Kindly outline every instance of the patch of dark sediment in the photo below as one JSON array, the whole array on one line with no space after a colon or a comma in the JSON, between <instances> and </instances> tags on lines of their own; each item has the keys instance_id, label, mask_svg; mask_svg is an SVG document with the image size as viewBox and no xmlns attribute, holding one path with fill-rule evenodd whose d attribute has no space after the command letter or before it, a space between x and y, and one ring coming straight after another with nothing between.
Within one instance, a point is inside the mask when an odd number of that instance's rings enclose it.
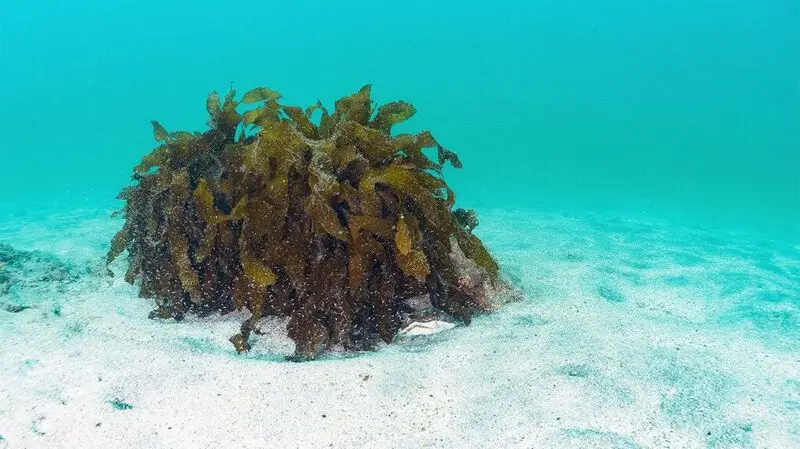
<instances>
[{"instance_id":1,"label":"patch of dark sediment","mask_svg":"<svg viewBox=\"0 0 800 449\"><path fill-rule=\"evenodd\" d=\"M59 299L68 291L69 287L85 275L92 274L95 270L88 266L79 266L42 251L29 251L17 249L8 244L0 243L0 312L17 313L40 306L44 303L60 303ZM53 309L56 314L58 309Z\"/></svg>"}]
</instances>

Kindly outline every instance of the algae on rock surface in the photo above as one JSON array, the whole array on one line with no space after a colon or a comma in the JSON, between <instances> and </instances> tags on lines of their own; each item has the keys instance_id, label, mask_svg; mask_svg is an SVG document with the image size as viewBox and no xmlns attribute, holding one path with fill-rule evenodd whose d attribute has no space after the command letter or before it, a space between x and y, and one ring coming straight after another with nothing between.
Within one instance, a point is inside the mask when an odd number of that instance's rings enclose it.
<instances>
[{"instance_id":1,"label":"algae on rock surface","mask_svg":"<svg viewBox=\"0 0 800 449\"><path fill-rule=\"evenodd\" d=\"M370 97L370 84L353 94L337 100L332 114L320 102L305 109L280 104L281 94L269 88L250 89L238 102L233 88L222 101L215 91L206 98L210 129L204 133L170 132L153 120L154 138L161 143L134 168L135 184L124 189L118 198L126 201L124 227L113 239L107 262L128 250L127 282L140 281L140 296L154 298L159 306L150 317L180 319L186 312L249 310L252 315L231 340L239 352L249 349L248 338L259 318L271 315L289 316L288 333L296 344L296 358L309 358L338 345L348 349L367 349L379 337L388 343L396 336L403 300L427 294L434 308L468 324L474 312L487 309L486 294L499 283L498 265L472 230L478 224L473 211L451 211L456 197L442 177L443 164L462 166L456 154L442 147L429 132L392 135L391 128L415 114L414 106L401 100L376 107ZM423 154L426 147L437 150L436 161ZM257 105L244 112L236 111L241 104Z\"/></svg>"}]
</instances>

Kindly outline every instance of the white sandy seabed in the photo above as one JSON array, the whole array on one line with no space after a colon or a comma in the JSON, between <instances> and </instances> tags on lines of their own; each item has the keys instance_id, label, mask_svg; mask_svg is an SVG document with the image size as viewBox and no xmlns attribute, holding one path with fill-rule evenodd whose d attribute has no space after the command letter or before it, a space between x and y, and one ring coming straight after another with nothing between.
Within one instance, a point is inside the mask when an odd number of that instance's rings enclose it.
<instances>
[{"instance_id":1,"label":"white sandy seabed","mask_svg":"<svg viewBox=\"0 0 800 449\"><path fill-rule=\"evenodd\" d=\"M742 236L619 218L494 211L483 212L477 231L527 296L494 314L437 335L408 338L369 354L337 355L302 364L282 361L294 349L280 321L266 321L267 335L254 337L252 352L238 356L227 339L237 331L243 315L189 318L179 323L147 320L152 302L137 297L135 288L103 274L102 260L109 240L121 222L101 210L11 218L0 221L0 243L57 257L71 268L66 279L42 281L40 272L0 296L8 310L0 309L0 448L289 448L293 447L376 448L478 447L483 448L800 448L800 247ZM31 307L12 313L12 304Z\"/></svg>"}]
</instances>

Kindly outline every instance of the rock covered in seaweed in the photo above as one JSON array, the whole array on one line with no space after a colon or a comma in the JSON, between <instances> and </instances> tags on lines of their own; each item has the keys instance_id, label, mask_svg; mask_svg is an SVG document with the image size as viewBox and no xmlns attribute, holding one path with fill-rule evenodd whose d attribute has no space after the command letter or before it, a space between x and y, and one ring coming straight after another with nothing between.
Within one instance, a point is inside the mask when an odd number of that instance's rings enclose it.
<instances>
[{"instance_id":1,"label":"rock covered in seaweed","mask_svg":"<svg viewBox=\"0 0 800 449\"><path fill-rule=\"evenodd\" d=\"M427 294L433 308L467 324L474 313L488 309L487 296L500 285L498 265L472 230L478 223L473 211L451 210L456 198L442 177L443 164L462 167L456 154L440 145L428 131L412 134L392 134L391 127L415 114L413 105L399 100L378 107L371 101L369 84L354 94L337 100L332 114L320 102L306 109L280 104L281 95L268 87L249 90L238 102L232 89L223 100L213 91L206 100L210 129L204 133L168 132L157 122L152 122L158 146L133 169L135 184L123 190L125 225L112 241L108 262L128 250L127 282L140 281L140 296L156 299L158 307L150 317L179 319L187 312L248 310L253 314L231 340L238 351L246 351L253 324L266 315L289 316L288 335L296 342L296 359L312 358L329 347L340 346L350 349L372 348L378 338L391 343L399 329L404 299ZM433 161L422 150L433 147L437 156ZM243 103L251 109L238 112Z\"/></svg>"}]
</instances>

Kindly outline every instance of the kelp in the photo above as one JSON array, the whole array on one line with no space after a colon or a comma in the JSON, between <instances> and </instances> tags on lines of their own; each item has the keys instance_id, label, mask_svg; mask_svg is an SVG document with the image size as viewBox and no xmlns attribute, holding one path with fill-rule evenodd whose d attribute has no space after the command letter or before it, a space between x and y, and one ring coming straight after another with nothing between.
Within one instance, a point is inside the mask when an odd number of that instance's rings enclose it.
<instances>
[{"instance_id":1,"label":"kelp","mask_svg":"<svg viewBox=\"0 0 800 449\"><path fill-rule=\"evenodd\" d=\"M390 343L397 333L403 300L428 294L433 307L468 324L500 277L498 265L473 231L478 221L473 211L452 208L456 197L443 178L443 165L462 166L457 156L437 142L428 130L413 134L392 134L392 127L411 118L417 112L412 104L397 100L378 107L372 100L370 84L337 101L331 113L319 102L307 108L281 104L279 92L262 86L248 91L237 101L233 88L222 101L215 91L206 100L210 129L204 132L170 132L153 120L154 139L160 144L134 168L133 182L118 197L125 201L123 229L112 238L107 263L128 251L127 282L139 282L140 296L156 299L157 306L150 318L180 319L187 313L227 312L244 309L252 313L231 341L238 352L249 350L249 338L262 316L289 317L288 334L296 342L295 360L305 360L337 346L355 350L372 348L378 339ZM427 148L436 150L436 161L424 154Z\"/></svg>"}]
</instances>

